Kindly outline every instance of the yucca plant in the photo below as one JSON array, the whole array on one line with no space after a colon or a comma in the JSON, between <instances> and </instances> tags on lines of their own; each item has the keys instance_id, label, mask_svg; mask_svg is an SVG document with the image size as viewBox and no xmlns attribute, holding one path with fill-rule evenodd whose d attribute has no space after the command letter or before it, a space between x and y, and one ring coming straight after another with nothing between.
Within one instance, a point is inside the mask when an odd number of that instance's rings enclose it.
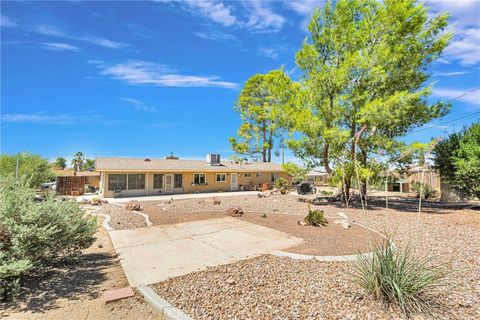
<instances>
[{"instance_id":1,"label":"yucca plant","mask_svg":"<svg viewBox=\"0 0 480 320\"><path fill-rule=\"evenodd\" d=\"M371 294L376 299L382 301L387 307L392 304L396 304L405 315L417 313L431 313L432 308L429 298L429 294L439 288L447 285L447 274L442 265L436 264L432 258L426 257L420 257L414 254L413 246L409 245L402 249L396 249L391 239L388 237L382 242L376 242L371 256L359 255L354 267L353 278L354 282Z\"/></svg>"}]
</instances>

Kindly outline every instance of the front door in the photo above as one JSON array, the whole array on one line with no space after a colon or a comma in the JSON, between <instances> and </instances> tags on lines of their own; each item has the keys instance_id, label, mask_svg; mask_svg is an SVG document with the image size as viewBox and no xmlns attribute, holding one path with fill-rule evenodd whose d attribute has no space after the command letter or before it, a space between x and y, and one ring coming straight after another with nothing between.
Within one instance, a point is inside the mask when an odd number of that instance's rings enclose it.
<instances>
[{"instance_id":1,"label":"front door","mask_svg":"<svg viewBox=\"0 0 480 320\"><path fill-rule=\"evenodd\" d=\"M168 193L173 193L173 175L171 174L166 174L165 177L165 192Z\"/></svg>"},{"instance_id":2,"label":"front door","mask_svg":"<svg viewBox=\"0 0 480 320\"><path fill-rule=\"evenodd\" d=\"M232 173L231 176L231 191L238 191L238 174L236 173Z\"/></svg>"}]
</instances>

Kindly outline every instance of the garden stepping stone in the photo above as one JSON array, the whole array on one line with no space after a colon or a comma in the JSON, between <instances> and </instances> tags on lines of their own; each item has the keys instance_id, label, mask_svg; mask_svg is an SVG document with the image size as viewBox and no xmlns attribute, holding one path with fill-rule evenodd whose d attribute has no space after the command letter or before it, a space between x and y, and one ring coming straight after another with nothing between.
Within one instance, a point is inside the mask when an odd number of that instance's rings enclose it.
<instances>
[{"instance_id":1,"label":"garden stepping stone","mask_svg":"<svg viewBox=\"0 0 480 320\"><path fill-rule=\"evenodd\" d=\"M132 288L133 287L124 287L126 288L108 290L104 292L104 299L106 304L134 296L134 292Z\"/></svg>"}]
</instances>

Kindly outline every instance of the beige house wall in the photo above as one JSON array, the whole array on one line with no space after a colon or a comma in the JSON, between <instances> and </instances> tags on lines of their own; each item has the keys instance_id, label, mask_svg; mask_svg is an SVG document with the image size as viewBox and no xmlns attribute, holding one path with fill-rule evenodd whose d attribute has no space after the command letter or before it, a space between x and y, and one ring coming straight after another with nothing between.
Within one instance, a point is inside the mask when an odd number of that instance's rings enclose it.
<instances>
[{"instance_id":1,"label":"beige house wall","mask_svg":"<svg viewBox=\"0 0 480 320\"><path fill-rule=\"evenodd\" d=\"M224 172L220 171L216 172L149 172L127 171L118 171L114 172L102 172L100 179L100 191L103 197L109 198L114 196L114 192L108 189L108 178L109 174L145 174L145 189L135 190L123 190L121 195L122 197L141 196L148 196L164 194L172 194L166 191L165 184L166 177L163 178L163 190L154 189L154 174L172 174L172 183L174 183L174 174L182 174L182 188L173 188L173 194L190 193L223 192L232 191L232 175L237 173L238 186L238 190L257 190L263 183L271 184L272 172L249 172L251 177L245 176L246 172ZM193 185L194 177L196 173L202 173L206 174L206 185ZM284 178L291 184L293 178L284 172L274 172L275 178ZM216 173L226 173L226 181L220 182L216 182Z\"/></svg>"}]
</instances>

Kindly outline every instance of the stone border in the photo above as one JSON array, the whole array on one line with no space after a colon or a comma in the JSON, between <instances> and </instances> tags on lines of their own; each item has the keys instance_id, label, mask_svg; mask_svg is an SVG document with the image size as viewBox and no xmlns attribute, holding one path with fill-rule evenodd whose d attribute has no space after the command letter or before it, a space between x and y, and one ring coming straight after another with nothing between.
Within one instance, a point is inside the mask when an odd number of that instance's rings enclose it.
<instances>
[{"instance_id":1,"label":"stone border","mask_svg":"<svg viewBox=\"0 0 480 320\"><path fill-rule=\"evenodd\" d=\"M144 217L146 221L147 227L153 226L153 224L150 219L149 216L150 215L145 214L145 213L134 210L132 211Z\"/></svg>"},{"instance_id":2,"label":"stone border","mask_svg":"<svg viewBox=\"0 0 480 320\"><path fill-rule=\"evenodd\" d=\"M193 319L184 313L184 312L170 304L168 301L160 297L151 287L147 286L141 286L137 288L143 296L145 300L149 303L151 307L161 315L163 319L168 320L191 320Z\"/></svg>"}]
</instances>

